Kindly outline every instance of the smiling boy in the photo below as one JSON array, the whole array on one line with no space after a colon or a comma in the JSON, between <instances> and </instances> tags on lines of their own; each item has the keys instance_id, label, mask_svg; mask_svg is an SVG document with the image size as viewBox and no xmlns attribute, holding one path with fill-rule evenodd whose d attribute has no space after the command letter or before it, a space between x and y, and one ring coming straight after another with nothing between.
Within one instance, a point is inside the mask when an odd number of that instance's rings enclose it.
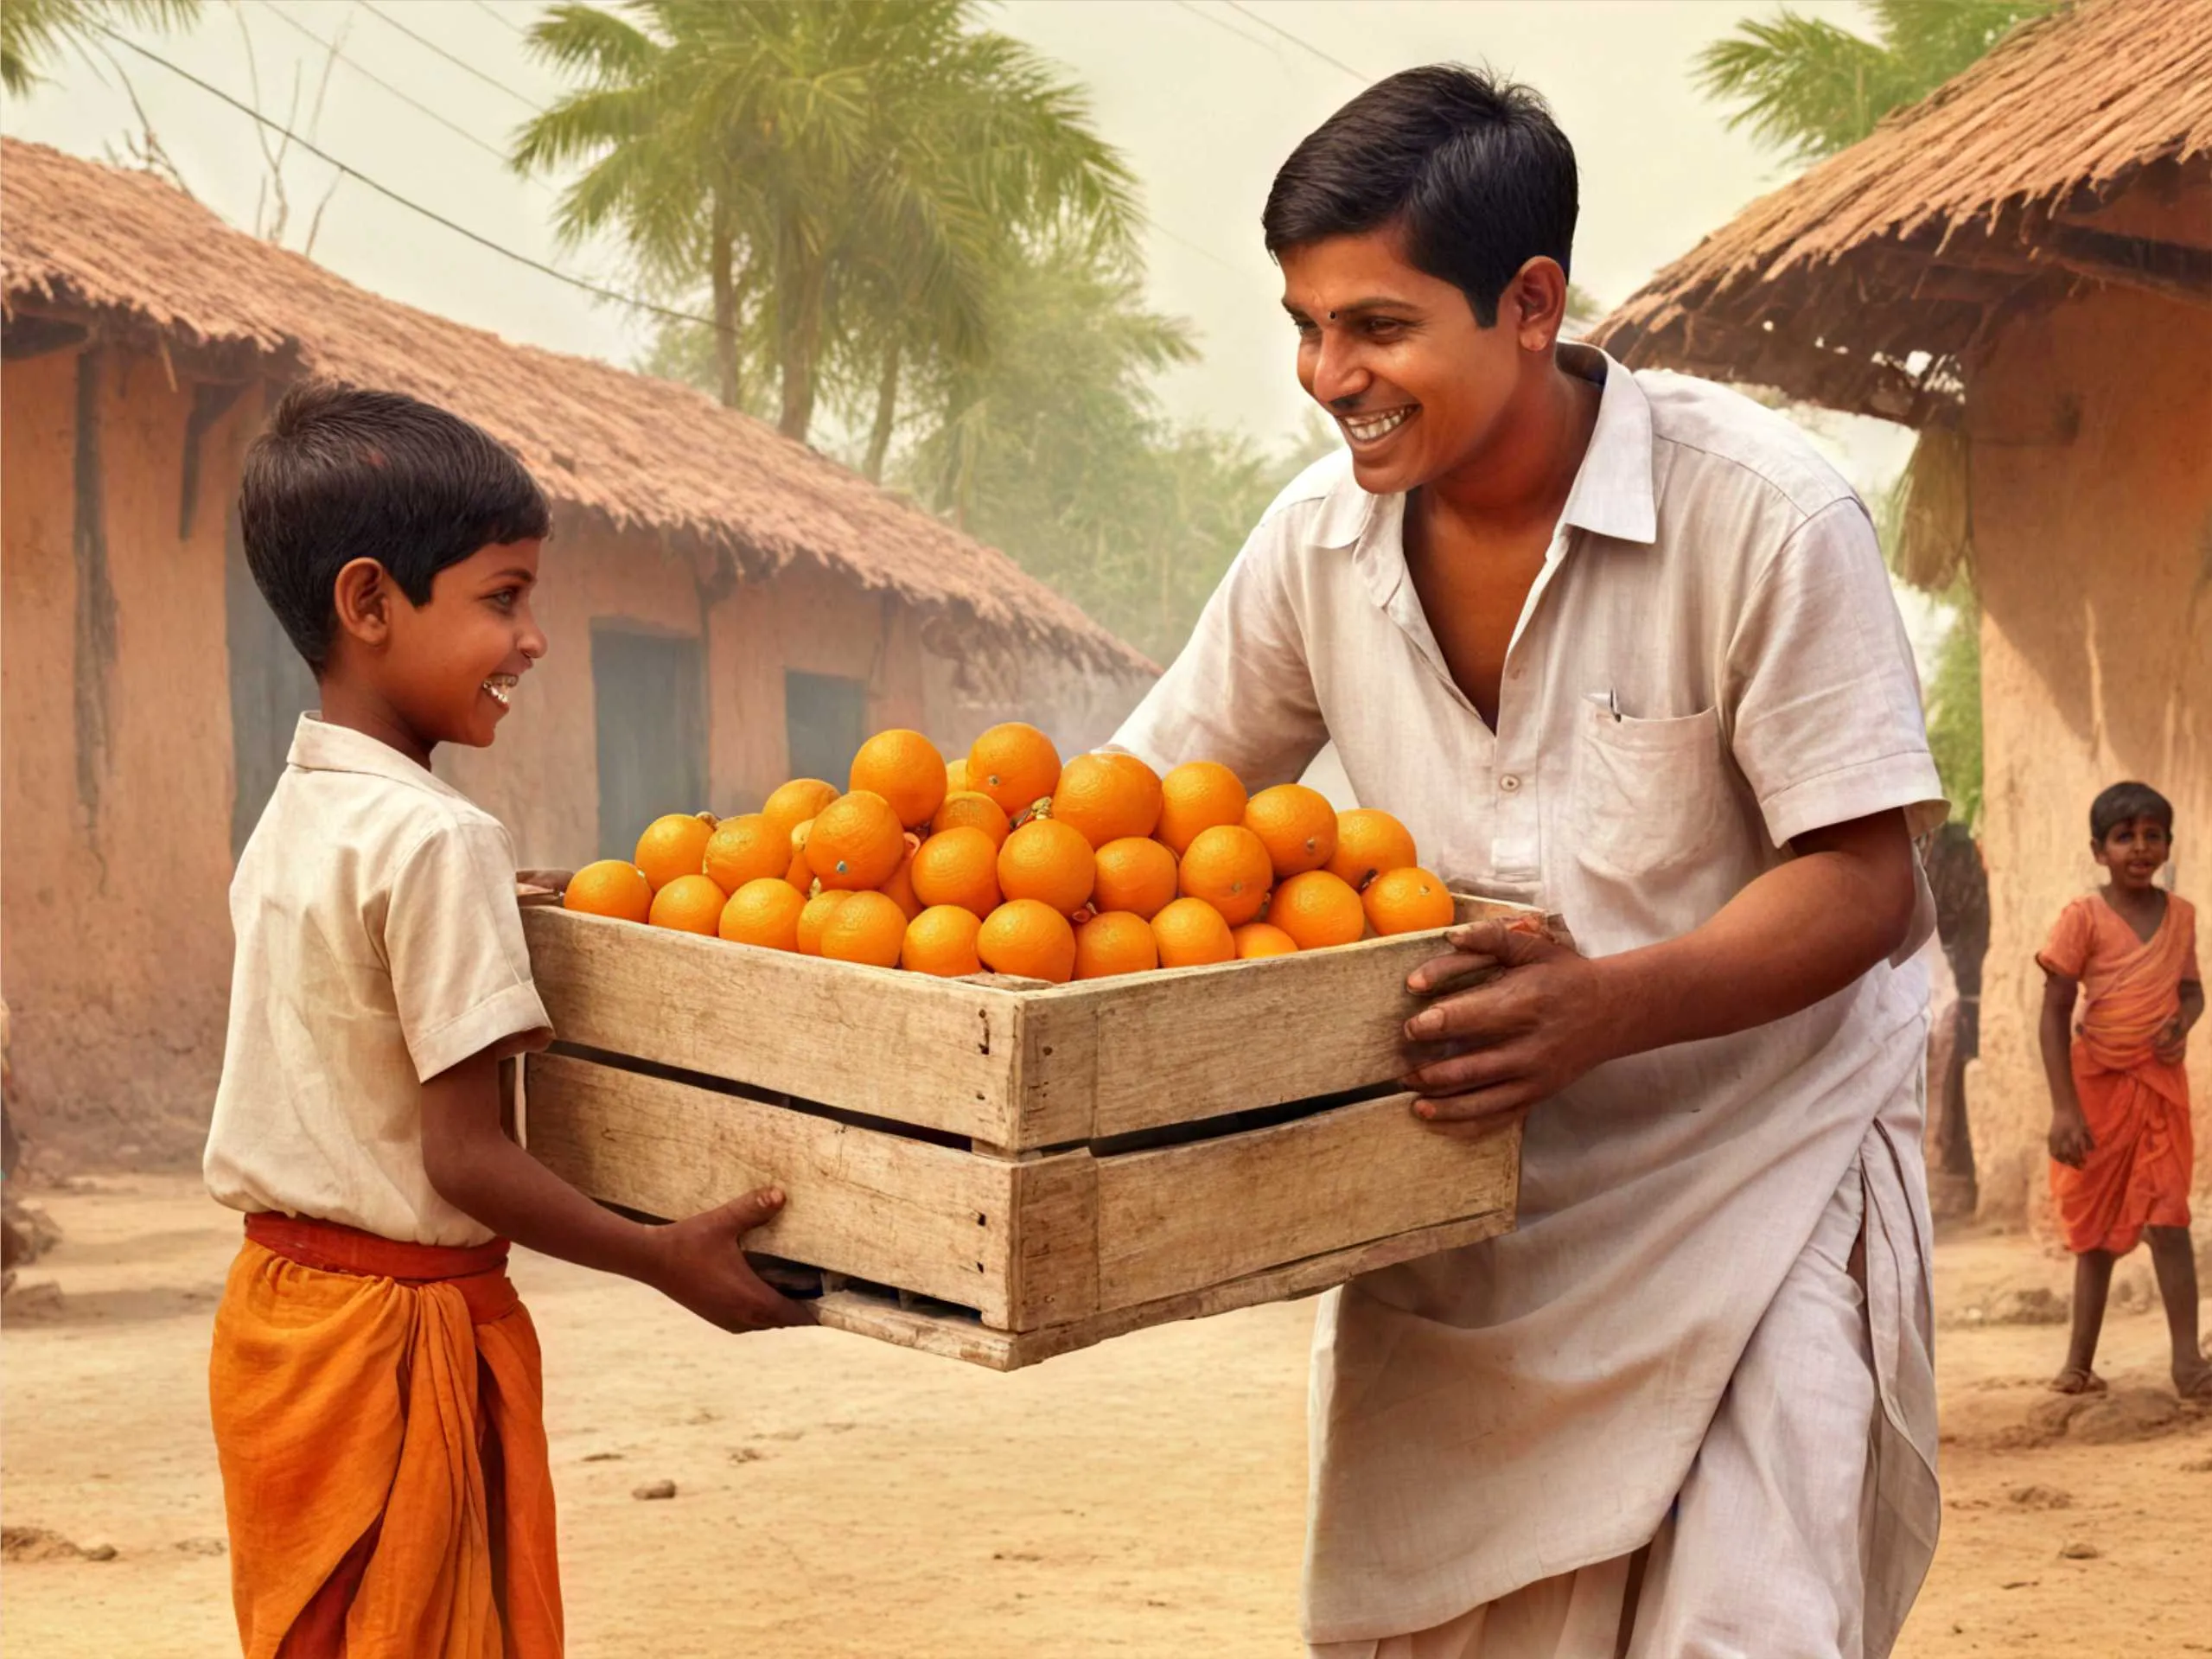
<instances>
[{"instance_id":1,"label":"smiling boy","mask_svg":"<svg viewBox=\"0 0 2212 1659\"><path fill-rule=\"evenodd\" d=\"M237 943L224 1064L204 1161L210 1192L247 1219L214 1325L210 1396L229 1526L236 1613L248 1659L411 1659L429 1653L551 1659L563 1643L538 1340L505 1269L509 1241L644 1282L730 1330L807 1322L806 1311L775 1295L747 1267L739 1241L782 1203L770 1190L668 1227L643 1226L601 1209L537 1163L502 1132L497 1067L551 1038L520 931L512 848L504 827L429 770L439 743L488 746L546 642L531 612L549 509L530 474L482 431L412 398L322 383L287 394L246 457L239 512L255 582L316 676L322 711L302 716L285 770L239 860L230 897Z\"/></svg>"},{"instance_id":2,"label":"smiling boy","mask_svg":"<svg viewBox=\"0 0 2212 1659\"><path fill-rule=\"evenodd\" d=\"M1409 1029L1411 1108L1443 1134L1479 1133L1526 1113L1520 1220L1514 1234L1360 1279L1325 1304L1316 1329L1305 1631L1326 1659L1636 1659L1887 1654L1929 1560L1937 1519L1924 1184L1917 1158L1928 993L1911 957L1933 919L1910 839L1942 814L1909 649L1865 507L1787 422L1736 394L1559 343L1578 197L1572 149L1533 93L1462 68L1436 66L1377 83L1302 143L1278 174L1263 218L1307 392L1336 418L1347 444L1288 488L1250 537L1183 651L1117 739L1159 768L1203 756L1227 762L1253 789L1296 776L1332 740L1359 801L1398 814L1452 884L1563 913L1579 948L1488 925L1465 929L1412 983L1434 1000ZM1464 969L1496 962L1507 971L1480 989L1454 989Z\"/></svg>"}]
</instances>

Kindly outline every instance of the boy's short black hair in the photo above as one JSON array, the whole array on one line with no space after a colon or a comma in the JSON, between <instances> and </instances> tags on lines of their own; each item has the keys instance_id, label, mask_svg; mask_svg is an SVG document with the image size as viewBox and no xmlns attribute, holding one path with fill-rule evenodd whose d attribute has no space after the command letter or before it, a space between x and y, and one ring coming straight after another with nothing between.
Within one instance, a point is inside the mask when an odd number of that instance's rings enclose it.
<instances>
[{"instance_id":1,"label":"boy's short black hair","mask_svg":"<svg viewBox=\"0 0 2212 1659\"><path fill-rule=\"evenodd\" d=\"M413 604L428 603L435 574L489 545L546 537L551 525L549 504L531 474L505 447L473 424L405 394L321 380L303 383L286 392L244 459L239 508L246 559L258 586L302 657L319 673L326 662L335 624L334 579L345 565L364 557L379 562Z\"/></svg>"},{"instance_id":2,"label":"boy's short black hair","mask_svg":"<svg viewBox=\"0 0 2212 1659\"><path fill-rule=\"evenodd\" d=\"M1459 65L1441 64L1406 70L1380 81L1350 101L1300 144L1278 172L1262 217L1270 254L1337 236L1362 234L1392 224L1402 228L1409 263L1464 291L1482 327L1495 326L1501 292L1527 260L1544 255L1568 271L1578 203L1578 170L1572 147L1539 94L1524 86Z\"/></svg>"},{"instance_id":3,"label":"boy's short black hair","mask_svg":"<svg viewBox=\"0 0 2212 1659\"><path fill-rule=\"evenodd\" d=\"M2160 825L2171 837L2174 822L2174 810L2170 801L2151 787L2139 782L2123 782L2107 788L2095 799L2089 811L2093 840L2100 845L2116 827L2147 817Z\"/></svg>"}]
</instances>

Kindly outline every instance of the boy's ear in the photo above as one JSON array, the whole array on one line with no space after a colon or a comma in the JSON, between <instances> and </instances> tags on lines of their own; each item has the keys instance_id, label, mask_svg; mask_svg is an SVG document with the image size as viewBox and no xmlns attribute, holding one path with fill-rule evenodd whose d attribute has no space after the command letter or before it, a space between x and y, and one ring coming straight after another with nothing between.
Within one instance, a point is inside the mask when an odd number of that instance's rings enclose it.
<instances>
[{"instance_id":1,"label":"boy's ear","mask_svg":"<svg viewBox=\"0 0 2212 1659\"><path fill-rule=\"evenodd\" d=\"M338 629L367 646L379 647L389 637L394 589L388 573L377 560L362 557L343 566L334 581L334 606Z\"/></svg>"},{"instance_id":2,"label":"boy's ear","mask_svg":"<svg viewBox=\"0 0 2212 1659\"><path fill-rule=\"evenodd\" d=\"M1537 353L1552 348L1564 326L1567 290L1567 278L1557 262L1546 256L1536 256L1523 265L1500 297L1501 317L1509 313L1521 348Z\"/></svg>"}]
</instances>

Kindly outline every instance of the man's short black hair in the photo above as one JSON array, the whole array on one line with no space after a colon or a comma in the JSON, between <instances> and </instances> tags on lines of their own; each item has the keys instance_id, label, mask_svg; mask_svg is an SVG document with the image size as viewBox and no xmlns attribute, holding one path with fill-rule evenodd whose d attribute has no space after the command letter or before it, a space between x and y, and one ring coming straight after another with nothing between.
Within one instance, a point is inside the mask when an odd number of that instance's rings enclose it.
<instances>
[{"instance_id":1,"label":"man's short black hair","mask_svg":"<svg viewBox=\"0 0 2212 1659\"><path fill-rule=\"evenodd\" d=\"M1417 269L1462 289L1482 327L1495 326L1501 292L1529 258L1548 256L1567 271L1578 212L1578 172L1572 148L1539 95L1527 87L1462 65L1439 64L1403 71L1377 83L1344 105L1298 145L1276 175L1262 218L1270 254L1342 235L1359 235L1393 224L1403 231L1406 258Z\"/></svg>"},{"instance_id":2,"label":"man's short black hair","mask_svg":"<svg viewBox=\"0 0 2212 1659\"><path fill-rule=\"evenodd\" d=\"M2093 840L2100 845L2117 827L2145 817L2160 825L2171 836L2174 822L2174 810L2170 801L2154 788L2140 782L2123 782L2107 788L2095 799L2089 811Z\"/></svg>"},{"instance_id":3,"label":"man's short black hair","mask_svg":"<svg viewBox=\"0 0 2212 1659\"><path fill-rule=\"evenodd\" d=\"M445 411L402 393L321 380L296 386L284 397L244 459L239 507L246 558L257 584L296 648L318 673L327 659L335 625L334 581L345 565L364 557L379 562L413 604L427 603L436 573L490 545L546 537L551 521L547 501L530 473L511 452L480 428Z\"/></svg>"}]
</instances>

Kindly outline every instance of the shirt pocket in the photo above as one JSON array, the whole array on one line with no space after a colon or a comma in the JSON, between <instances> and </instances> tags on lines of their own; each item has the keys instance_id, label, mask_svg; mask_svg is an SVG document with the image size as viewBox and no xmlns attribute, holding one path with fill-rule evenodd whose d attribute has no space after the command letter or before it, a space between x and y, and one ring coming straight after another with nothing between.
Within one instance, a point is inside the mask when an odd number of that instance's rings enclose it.
<instances>
[{"instance_id":1,"label":"shirt pocket","mask_svg":"<svg viewBox=\"0 0 2212 1659\"><path fill-rule=\"evenodd\" d=\"M1641 880L1663 877L1712 859L1724 839L1731 805L1718 709L1679 718L1640 720L1616 715L1608 709L1585 705L1572 757L1571 844L1577 860L1594 873L1612 878Z\"/></svg>"}]
</instances>

